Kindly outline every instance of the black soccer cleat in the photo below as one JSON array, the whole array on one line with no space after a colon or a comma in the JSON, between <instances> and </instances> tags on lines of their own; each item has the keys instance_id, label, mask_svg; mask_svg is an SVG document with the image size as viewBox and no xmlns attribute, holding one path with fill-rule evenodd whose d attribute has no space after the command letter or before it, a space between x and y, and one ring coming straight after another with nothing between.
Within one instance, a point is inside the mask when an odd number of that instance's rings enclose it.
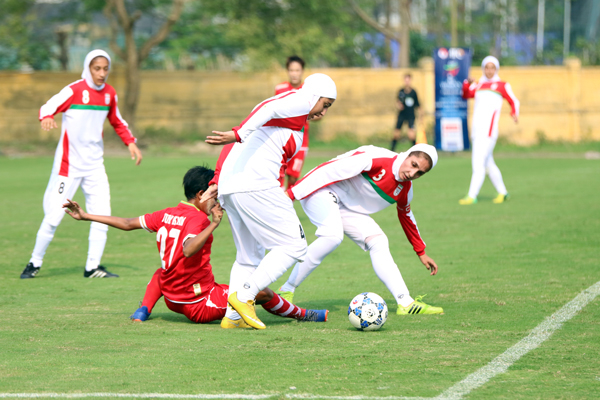
<instances>
[{"instance_id":1,"label":"black soccer cleat","mask_svg":"<svg viewBox=\"0 0 600 400\"><path fill-rule=\"evenodd\" d=\"M42 267L34 267L33 263L29 262L31 263L28 263L23 271L20 276L21 279L25 279L34 278L39 272L41 268Z\"/></svg>"},{"instance_id":2,"label":"black soccer cleat","mask_svg":"<svg viewBox=\"0 0 600 400\"><path fill-rule=\"evenodd\" d=\"M85 270L84 273L84 278L113 278L120 277L116 274L110 273L110 272L106 270L103 266L99 265L97 268L90 271Z\"/></svg>"}]
</instances>

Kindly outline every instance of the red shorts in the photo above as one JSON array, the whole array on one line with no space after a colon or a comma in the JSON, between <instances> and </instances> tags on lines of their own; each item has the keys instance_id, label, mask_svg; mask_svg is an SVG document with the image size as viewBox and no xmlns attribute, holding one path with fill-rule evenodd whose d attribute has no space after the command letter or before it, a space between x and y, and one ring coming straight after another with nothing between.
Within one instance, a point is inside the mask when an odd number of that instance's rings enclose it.
<instances>
[{"instance_id":1,"label":"red shorts","mask_svg":"<svg viewBox=\"0 0 600 400\"><path fill-rule=\"evenodd\" d=\"M185 315L190 321L197 323L208 323L217 320L221 320L225 315L227 307L228 289L228 285L215 284L209 293L203 300L196 303L189 304L175 303L165 298L165 302L167 306L171 311Z\"/></svg>"},{"instance_id":2,"label":"red shorts","mask_svg":"<svg viewBox=\"0 0 600 400\"><path fill-rule=\"evenodd\" d=\"M294 156L288 163L288 166L286 170L286 174L292 177L299 178L300 177L304 162L308 149L303 147Z\"/></svg>"}]
</instances>

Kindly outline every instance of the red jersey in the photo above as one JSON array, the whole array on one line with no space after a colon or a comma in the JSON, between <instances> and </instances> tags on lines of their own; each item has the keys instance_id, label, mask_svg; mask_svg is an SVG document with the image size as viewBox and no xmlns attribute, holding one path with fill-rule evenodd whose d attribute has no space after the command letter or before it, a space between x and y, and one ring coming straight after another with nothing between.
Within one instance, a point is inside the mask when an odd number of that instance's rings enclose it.
<instances>
[{"instance_id":1,"label":"red jersey","mask_svg":"<svg viewBox=\"0 0 600 400\"><path fill-rule=\"evenodd\" d=\"M162 264L163 272L160 279L161 290L166 299L174 303L192 304L202 301L208 294L215 284L210 261L211 247L213 240L212 234L207 240L203 247L197 253L190 257L185 257L183 253L183 245L186 240L194 237L207 228L210 222L206 214L198 209L192 204L183 201L176 207L169 208L139 217L140 225L148 231L157 233L157 244Z\"/></svg>"}]
</instances>

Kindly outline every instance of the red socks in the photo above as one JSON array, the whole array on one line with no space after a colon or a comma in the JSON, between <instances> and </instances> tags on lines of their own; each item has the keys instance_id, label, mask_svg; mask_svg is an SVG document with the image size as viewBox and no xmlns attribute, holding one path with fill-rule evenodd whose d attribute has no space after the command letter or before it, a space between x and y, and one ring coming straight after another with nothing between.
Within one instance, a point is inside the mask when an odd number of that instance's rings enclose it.
<instances>
[{"instance_id":1,"label":"red socks","mask_svg":"<svg viewBox=\"0 0 600 400\"><path fill-rule=\"evenodd\" d=\"M148 308L148 312L151 313L153 308L158 300L162 297L162 294L159 283L160 273L161 275L162 270L160 267L154 274L151 280L148 284L141 306L145 306Z\"/></svg>"},{"instance_id":2,"label":"red socks","mask_svg":"<svg viewBox=\"0 0 600 400\"><path fill-rule=\"evenodd\" d=\"M282 317L298 319L299 320L303 319L306 313L306 310L295 305L289 302L274 292L274 297L268 302L262 305L265 310L271 313Z\"/></svg>"}]
</instances>

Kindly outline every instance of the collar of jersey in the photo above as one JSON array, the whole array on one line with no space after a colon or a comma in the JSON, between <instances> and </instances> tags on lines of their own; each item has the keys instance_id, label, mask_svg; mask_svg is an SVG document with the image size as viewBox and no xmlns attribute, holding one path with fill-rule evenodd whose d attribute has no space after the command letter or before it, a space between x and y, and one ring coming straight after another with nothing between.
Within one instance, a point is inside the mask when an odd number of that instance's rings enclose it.
<instances>
[{"instance_id":1,"label":"collar of jersey","mask_svg":"<svg viewBox=\"0 0 600 400\"><path fill-rule=\"evenodd\" d=\"M195 205L185 201L181 201L180 203L193 207L198 211L200 211Z\"/></svg>"}]
</instances>

